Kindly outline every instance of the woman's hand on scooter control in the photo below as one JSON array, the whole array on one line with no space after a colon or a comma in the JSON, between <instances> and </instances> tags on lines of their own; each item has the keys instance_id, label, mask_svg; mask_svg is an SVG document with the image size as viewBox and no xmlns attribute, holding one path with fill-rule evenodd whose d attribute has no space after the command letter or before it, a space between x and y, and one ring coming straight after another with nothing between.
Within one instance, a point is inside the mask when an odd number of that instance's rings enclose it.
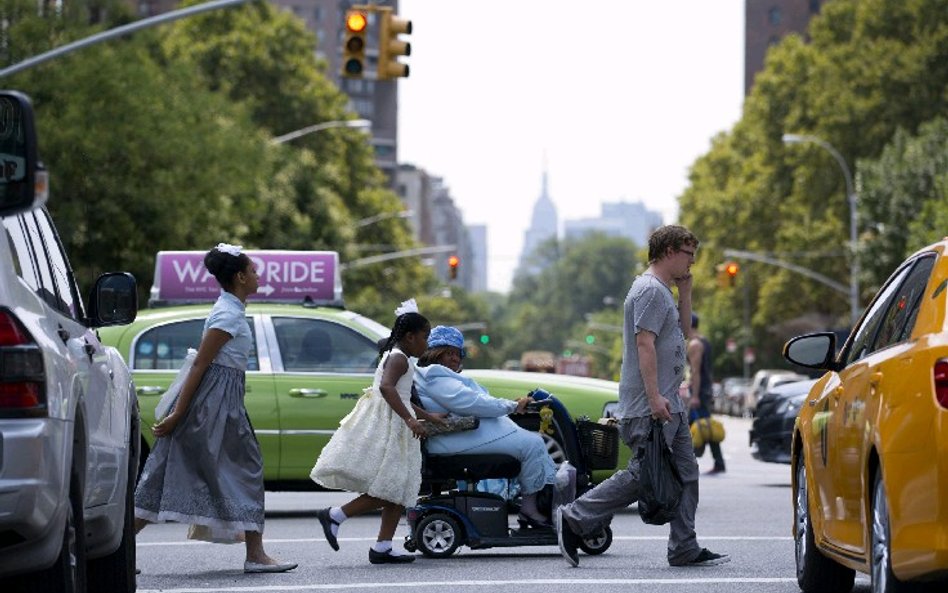
<instances>
[{"instance_id":1,"label":"woman's hand on scooter control","mask_svg":"<svg viewBox=\"0 0 948 593\"><path fill-rule=\"evenodd\" d=\"M523 414L529 404L534 402L533 398L529 396L525 396L520 398L516 400L517 406L514 412L518 414Z\"/></svg>"}]
</instances>

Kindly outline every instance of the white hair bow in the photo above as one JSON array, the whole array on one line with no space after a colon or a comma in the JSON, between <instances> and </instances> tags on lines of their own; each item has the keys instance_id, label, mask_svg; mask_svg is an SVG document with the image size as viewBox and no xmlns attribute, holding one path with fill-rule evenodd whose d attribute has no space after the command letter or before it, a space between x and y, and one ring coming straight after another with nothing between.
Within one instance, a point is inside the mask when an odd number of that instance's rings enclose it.
<instances>
[{"instance_id":1,"label":"white hair bow","mask_svg":"<svg viewBox=\"0 0 948 593\"><path fill-rule=\"evenodd\" d=\"M231 245L223 242L218 244L215 248L219 251L223 252L236 257L242 253L242 246L236 245Z\"/></svg>"},{"instance_id":2,"label":"white hair bow","mask_svg":"<svg viewBox=\"0 0 948 593\"><path fill-rule=\"evenodd\" d=\"M412 312L417 313L418 309L416 301L412 298L402 302L401 304L395 311L396 316L399 316L403 314Z\"/></svg>"}]
</instances>

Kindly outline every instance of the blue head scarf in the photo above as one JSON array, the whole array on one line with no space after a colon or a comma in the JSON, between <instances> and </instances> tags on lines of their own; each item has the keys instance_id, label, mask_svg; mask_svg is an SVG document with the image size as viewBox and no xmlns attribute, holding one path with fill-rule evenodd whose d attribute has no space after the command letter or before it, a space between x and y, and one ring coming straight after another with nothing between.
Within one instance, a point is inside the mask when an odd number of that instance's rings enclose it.
<instances>
[{"instance_id":1,"label":"blue head scarf","mask_svg":"<svg viewBox=\"0 0 948 593\"><path fill-rule=\"evenodd\" d=\"M461 331L454 327L444 326L439 325L432 329L427 342L428 348L432 348L444 346L452 346L458 348L461 352L462 359L467 355L464 349L464 339Z\"/></svg>"}]
</instances>

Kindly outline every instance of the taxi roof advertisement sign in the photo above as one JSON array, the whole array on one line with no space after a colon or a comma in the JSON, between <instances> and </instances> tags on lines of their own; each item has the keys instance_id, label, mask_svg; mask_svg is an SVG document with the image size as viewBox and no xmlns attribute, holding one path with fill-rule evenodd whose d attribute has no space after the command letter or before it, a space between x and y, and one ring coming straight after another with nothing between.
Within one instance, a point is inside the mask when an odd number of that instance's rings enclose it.
<instances>
[{"instance_id":1,"label":"taxi roof advertisement sign","mask_svg":"<svg viewBox=\"0 0 948 593\"><path fill-rule=\"evenodd\" d=\"M249 301L281 302L299 303L309 301L318 304L342 306L342 291L338 253L327 251L244 250L256 266L259 276L259 291L247 297ZM220 294L221 288L217 281L204 267L203 261L206 251L162 251L157 254L154 282L151 292L151 303L187 303L214 301Z\"/></svg>"}]
</instances>

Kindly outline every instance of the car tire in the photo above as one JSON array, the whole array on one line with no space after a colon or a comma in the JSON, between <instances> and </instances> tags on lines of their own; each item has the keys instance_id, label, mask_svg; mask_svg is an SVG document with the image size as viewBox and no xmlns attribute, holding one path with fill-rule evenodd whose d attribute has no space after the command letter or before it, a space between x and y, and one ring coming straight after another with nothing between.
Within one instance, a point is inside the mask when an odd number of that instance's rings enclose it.
<instances>
[{"instance_id":1,"label":"car tire","mask_svg":"<svg viewBox=\"0 0 948 593\"><path fill-rule=\"evenodd\" d=\"M891 542L887 495L885 489L880 469L876 474L874 481L872 501L872 514L870 538L871 546L870 566L871 588L871 593L904 593L913 589L895 576L892 570Z\"/></svg>"},{"instance_id":2,"label":"car tire","mask_svg":"<svg viewBox=\"0 0 948 593\"><path fill-rule=\"evenodd\" d=\"M140 433L137 411L131 422L131 445L128 456L128 468L126 484L124 521L121 540L117 549L109 555L90 561L88 569L88 588L90 592L100 593L133 593L136 589L136 542L134 508L134 496L137 479L139 461Z\"/></svg>"},{"instance_id":3,"label":"car tire","mask_svg":"<svg viewBox=\"0 0 948 593\"><path fill-rule=\"evenodd\" d=\"M464 535L457 521L449 515L444 513L433 513L423 518L416 527L414 540L417 544L418 549L426 556L432 558L445 558L451 556L464 541Z\"/></svg>"},{"instance_id":4,"label":"car tire","mask_svg":"<svg viewBox=\"0 0 948 593\"><path fill-rule=\"evenodd\" d=\"M610 526L605 526L598 534L584 537L579 542L579 548L583 550L587 555L600 555L609 549L613 540L613 534Z\"/></svg>"},{"instance_id":5,"label":"car tire","mask_svg":"<svg viewBox=\"0 0 948 593\"><path fill-rule=\"evenodd\" d=\"M82 478L80 469L73 468L70 482L68 511L63 532L63 539L59 555L51 567L30 575L25 575L23 582L29 585L22 590L34 593L83 593L87 592L86 569L86 550Z\"/></svg>"},{"instance_id":6,"label":"car tire","mask_svg":"<svg viewBox=\"0 0 948 593\"><path fill-rule=\"evenodd\" d=\"M808 501L805 460L801 455L796 461L796 485L794 495L794 510L795 532L794 536L797 580L800 588L804 593L846 593L854 587L855 571L846 567L823 555L816 547Z\"/></svg>"}]
</instances>

